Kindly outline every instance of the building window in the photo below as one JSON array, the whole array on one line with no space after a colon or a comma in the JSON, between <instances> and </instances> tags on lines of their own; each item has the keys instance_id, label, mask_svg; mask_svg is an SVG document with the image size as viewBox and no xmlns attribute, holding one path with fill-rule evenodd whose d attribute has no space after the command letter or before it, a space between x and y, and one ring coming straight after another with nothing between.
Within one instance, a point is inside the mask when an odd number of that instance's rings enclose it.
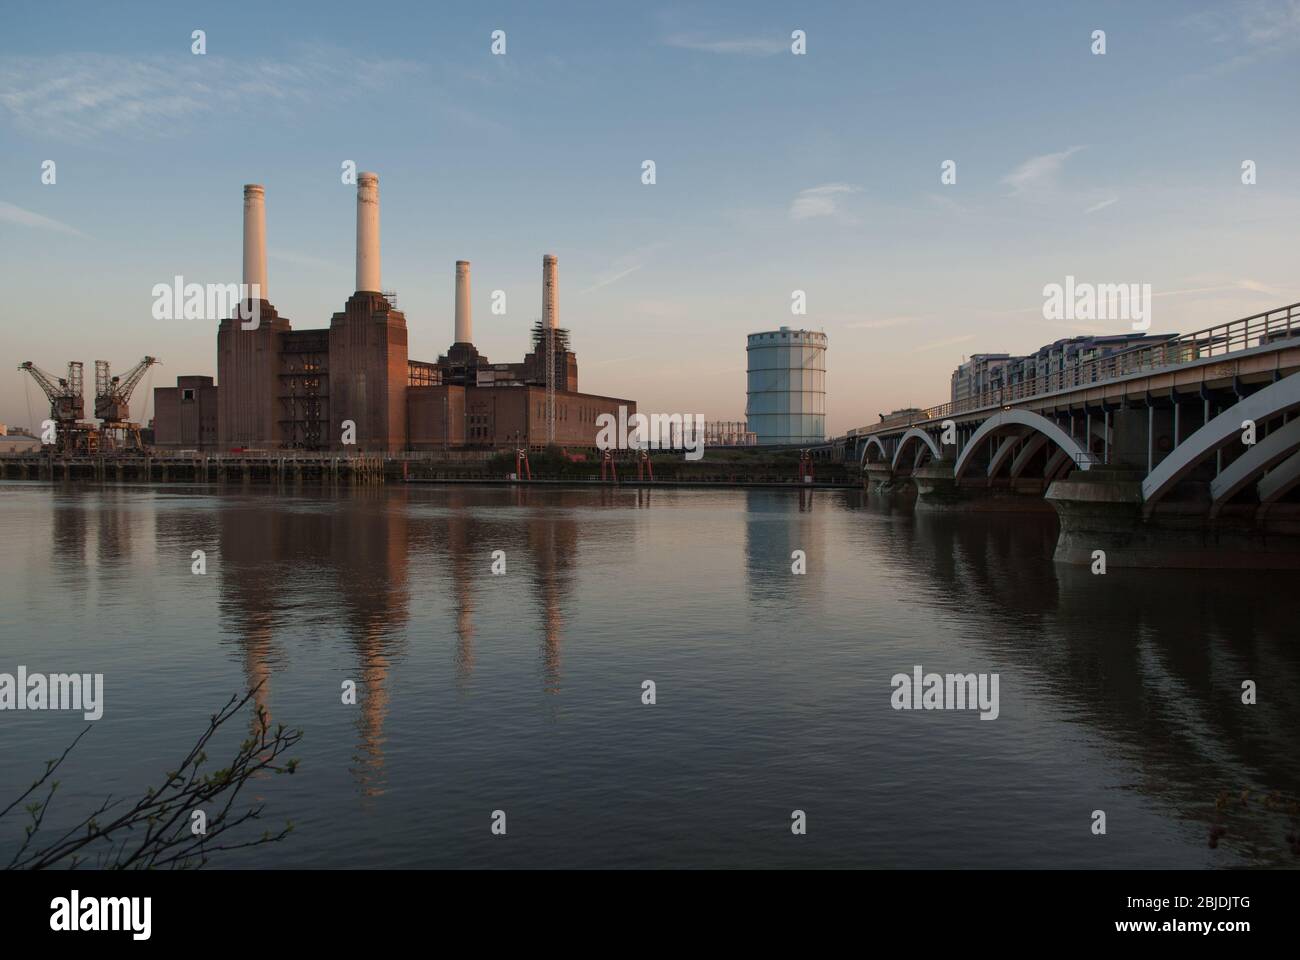
<instances>
[{"instance_id":1,"label":"building window","mask_svg":"<svg viewBox=\"0 0 1300 960\"><path fill-rule=\"evenodd\" d=\"M183 388L181 398L183 402L192 402L195 398L195 391L191 388Z\"/></svg>"}]
</instances>

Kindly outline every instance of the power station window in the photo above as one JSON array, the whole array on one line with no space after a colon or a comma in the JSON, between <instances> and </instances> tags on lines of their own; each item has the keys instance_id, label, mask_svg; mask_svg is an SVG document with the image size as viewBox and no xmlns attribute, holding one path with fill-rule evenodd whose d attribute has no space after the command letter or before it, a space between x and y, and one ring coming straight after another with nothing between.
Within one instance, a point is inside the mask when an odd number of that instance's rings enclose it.
<instances>
[{"instance_id":1,"label":"power station window","mask_svg":"<svg viewBox=\"0 0 1300 960\"><path fill-rule=\"evenodd\" d=\"M182 391L182 402L192 402L195 398L193 388L184 388Z\"/></svg>"}]
</instances>

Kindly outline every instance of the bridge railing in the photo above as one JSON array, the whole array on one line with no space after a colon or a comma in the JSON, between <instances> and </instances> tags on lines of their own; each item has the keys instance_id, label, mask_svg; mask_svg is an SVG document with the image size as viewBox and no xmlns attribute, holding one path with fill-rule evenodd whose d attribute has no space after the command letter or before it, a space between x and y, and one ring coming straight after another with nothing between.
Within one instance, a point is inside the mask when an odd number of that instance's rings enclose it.
<instances>
[{"instance_id":1,"label":"bridge railing","mask_svg":"<svg viewBox=\"0 0 1300 960\"><path fill-rule=\"evenodd\" d=\"M1275 342L1300 337L1300 302L1149 344L1142 344L1057 371L1001 386L964 399L885 418L879 423L849 430L848 436L858 436L948 417L965 412L1010 404L1057 392L1130 377L1145 372L1238 352Z\"/></svg>"}]
</instances>

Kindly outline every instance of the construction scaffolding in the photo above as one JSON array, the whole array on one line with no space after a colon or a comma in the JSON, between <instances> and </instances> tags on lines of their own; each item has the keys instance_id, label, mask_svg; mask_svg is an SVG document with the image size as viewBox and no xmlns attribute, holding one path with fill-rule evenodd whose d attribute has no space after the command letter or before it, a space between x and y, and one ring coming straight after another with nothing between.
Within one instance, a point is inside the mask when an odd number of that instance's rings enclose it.
<instances>
[{"instance_id":1,"label":"construction scaffolding","mask_svg":"<svg viewBox=\"0 0 1300 960\"><path fill-rule=\"evenodd\" d=\"M569 359L569 331L563 328L549 327L540 320L533 325L532 336L534 354L543 357L541 377L546 392L544 417L546 444L555 443L556 407L556 393L559 382L568 383L567 370Z\"/></svg>"}]
</instances>

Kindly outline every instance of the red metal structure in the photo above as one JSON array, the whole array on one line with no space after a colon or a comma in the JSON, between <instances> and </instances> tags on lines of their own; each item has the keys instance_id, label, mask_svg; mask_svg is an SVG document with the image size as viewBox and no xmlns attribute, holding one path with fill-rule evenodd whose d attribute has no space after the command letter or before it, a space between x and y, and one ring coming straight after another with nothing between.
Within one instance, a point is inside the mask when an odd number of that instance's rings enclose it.
<instances>
[{"instance_id":1,"label":"red metal structure","mask_svg":"<svg viewBox=\"0 0 1300 960\"><path fill-rule=\"evenodd\" d=\"M813 482L814 478L814 472L812 455L810 450L806 449L800 451L799 465L798 482L802 484L809 484Z\"/></svg>"}]
</instances>

